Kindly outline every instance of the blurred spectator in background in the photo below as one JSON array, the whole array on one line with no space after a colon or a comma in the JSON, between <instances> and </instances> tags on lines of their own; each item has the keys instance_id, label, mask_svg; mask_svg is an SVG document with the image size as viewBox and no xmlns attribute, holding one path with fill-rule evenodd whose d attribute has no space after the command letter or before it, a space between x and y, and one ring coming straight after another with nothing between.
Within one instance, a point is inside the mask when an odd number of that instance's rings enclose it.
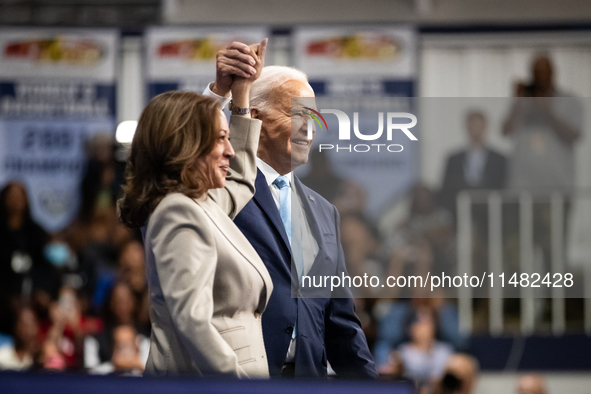
<instances>
[{"instance_id":1,"label":"blurred spectator in background","mask_svg":"<svg viewBox=\"0 0 591 394\"><path fill-rule=\"evenodd\" d=\"M574 146L581 136L583 111L579 101L556 88L553 81L553 66L548 56L539 56L534 59L532 66L532 80L528 83L517 83L515 90L515 99L503 128L503 135L513 137L515 147L509 164L509 187L513 189L541 189L547 191L558 191L570 192L574 185Z\"/></svg>"},{"instance_id":2,"label":"blurred spectator in background","mask_svg":"<svg viewBox=\"0 0 591 394\"><path fill-rule=\"evenodd\" d=\"M409 338L410 340L399 347L400 358L404 366L404 370L405 376L415 380L424 393L424 387L428 387L433 381L442 377L444 373L445 366L448 359L453 353L453 349L450 345L437 341L435 336L436 328L436 316L431 308L424 307L416 310L412 315L408 331Z\"/></svg>"},{"instance_id":3,"label":"blurred spectator in background","mask_svg":"<svg viewBox=\"0 0 591 394\"><path fill-rule=\"evenodd\" d=\"M381 277L384 271L384 261L379 234L374 225L364 216L360 213L349 213L341 217L341 239L347 267L348 275L352 277L357 276L363 277L366 273L368 277L374 276ZM356 313L362 324L362 328L371 349L375 343L377 331L377 322L373 315L372 310L375 300L366 297L377 297L382 289L377 287L361 287L351 289L355 300Z\"/></svg>"},{"instance_id":4,"label":"blurred spectator in background","mask_svg":"<svg viewBox=\"0 0 591 394\"><path fill-rule=\"evenodd\" d=\"M138 331L142 334L148 336L150 335L149 298L144 263L144 252L143 245L138 241L132 241L123 246L119 259L119 280L130 288L133 294L137 308L137 313L136 318Z\"/></svg>"},{"instance_id":5,"label":"blurred spectator in background","mask_svg":"<svg viewBox=\"0 0 591 394\"><path fill-rule=\"evenodd\" d=\"M466 128L469 140L469 148L448 156L443 184L440 194L440 200L443 207L447 209L456 217L456 199L459 192L464 190L481 189L492 190L504 188L506 173L506 160L504 156L486 146L487 120L483 112L474 109L466 116Z\"/></svg>"},{"instance_id":6,"label":"blurred spectator in background","mask_svg":"<svg viewBox=\"0 0 591 394\"><path fill-rule=\"evenodd\" d=\"M45 231L31 219L29 200L26 189L20 182L9 182L0 192L0 332L9 333L12 325L9 318L12 314L11 308L15 308L20 295L27 297L31 291L33 284L38 286L46 285L50 278L48 274L49 268L44 256L43 250L48 237Z\"/></svg>"},{"instance_id":7,"label":"blurred spectator in background","mask_svg":"<svg viewBox=\"0 0 591 394\"><path fill-rule=\"evenodd\" d=\"M40 349L40 345L38 341L38 322L33 310L26 307L19 309L16 315L15 322L12 335L13 343L0 346L0 370L25 370L32 367L36 356Z\"/></svg>"},{"instance_id":8,"label":"blurred spectator in background","mask_svg":"<svg viewBox=\"0 0 591 394\"><path fill-rule=\"evenodd\" d=\"M380 248L380 239L377 230L370 221L358 212L357 214L348 214L341 216L341 235L344 254L348 272L350 276L362 276L366 273L369 277L374 275L380 277L383 273L383 259ZM374 295L377 288L366 288L362 287L357 289L352 289L354 296L363 297Z\"/></svg>"},{"instance_id":9,"label":"blurred spectator in background","mask_svg":"<svg viewBox=\"0 0 591 394\"><path fill-rule=\"evenodd\" d=\"M534 374L528 374L519 378L517 384L517 394L547 394L546 383L544 377L540 375Z\"/></svg>"},{"instance_id":10,"label":"blurred spectator in background","mask_svg":"<svg viewBox=\"0 0 591 394\"><path fill-rule=\"evenodd\" d=\"M388 361L380 367L379 371L380 377L392 380L399 380L404 378L405 374L404 364L400 355L400 352L396 350L390 352L388 356Z\"/></svg>"},{"instance_id":11,"label":"blurred spectator in background","mask_svg":"<svg viewBox=\"0 0 591 394\"><path fill-rule=\"evenodd\" d=\"M541 272L550 270L552 251L550 193L559 192L564 193L563 228L567 229L571 203L571 194L575 185L575 145L580 139L583 128L583 109L579 100L555 87L553 78L554 74L551 60L546 55L539 55L532 61L532 81L525 83L517 83L515 87L515 98L509 114L504 123L503 132L504 136L511 136L514 141L514 150L509 163L508 187L514 190L525 190L544 194L547 199L533 206L534 237L535 250L541 258L536 258L534 269ZM504 224L510 230L504 234L509 241L505 243L504 256L505 267L510 266L515 270L519 269L518 227L518 206L514 204L506 209ZM536 321L551 321L551 304L549 298L537 303ZM568 317L580 318L582 300L571 299L566 300Z\"/></svg>"},{"instance_id":12,"label":"blurred spectator in background","mask_svg":"<svg viewBox=\"0 0 591 394\"><path fill-rule=\"evenodd\" d=\"M103 305L103 328L102 332L94 336L87 336L84 342L84 367L88 369L92 369L111 360L113 353L115 328L122 325L127 326L132 326L135 331L138 325L137 316L137 307L136 300L130 287L126 283L119 282L112 287L108 293L105 301ZM149 348L149 339L143 335L138 334L137 339L140 344L141 359L144 364L147 359Z\"/></svg>"},{"instance_id":13,"label":"blurred spectator in background","mask_svg":"<svg viewBox=\"0 0 591 394\"><path fill-rule=\"evenodd\" d=\"M76 370L82 368L83 346L84 337L94 334L102 329L102 325L100 321L94 318L83 315L80 303L75 290L68 287L62 287L59 292L58 301L50 303L49 312L49 319L40 322L40 336L45 342L50 341L55 345L63 360L64 360L65 366L71 370Z\"/></svg>"},{"instance_id":14,"label":"blurred spectator in background","mask_svg":"<svg viewBox=\"0 0 591 394\"><path fill-rule=\"evenodd\" d=\"M103 363L91 369L89 373L96 374L106 374L115 373L119 375L141 375L144 369L145 363L142 359L140 352L140 348L138 345L137 333L134 327L127 325L119 325L113 331L113 351L110 360Z\"/></svg>"},{"instance_id":15,"label":"blurred spectator in background","mask_svg":"<svg viewBox=\"0 0 591 394\"><path fill-rule=\"evenodd\" d=\"M408 339L410 325L416 318L418 312L428 310L433 314L435 327L435 338L452 346L457 350L465 349L466 345L466 337L460 334L458 312L455 304L440 298L415 298L408 300L399 300L390 304L385 314L379 319L378 336L374 353L379 369L389 369L389 356L391 352Z\"/></svg>"},{"instance_id":16,"label":"blurred spectator in background","mask_svg":"<svg viewBox=\"0 0 591 394\"><path fill-rule=\"evenodd\" d=\"M115 157L115 152L116 146L112 135L110 134L98 134L94 136L87 141L87 159L86 174L83 179L81 185L81 194L82 202L79 215L82 221L89 222L97 212L108 211L113 209L120 190L120 185L116 178Z\"/></svg>"},{"instance_id":17,"label":"blurred spectator in background","mask_svg":"<svg viewBox=\"0 0 591 394\"><path fill-rule=\"evenodd\" d=\"M418 183L411 191L411 205L409 217L386 238L386 245L391 254L387 275L399 276L404 275L426 275L429 271L433 272L450 271L455 261L455 252L454 233L452 225L452 219L450 213L436 205L433 192L427 187ZM415 294L399 294L400 287L389 288L389 297L416 296Z\"/></svg>"},{"instance_id":18,"label":"blurred spectator in background","mask_svg":"<svg viewBox=\"0 0 591 394\"><path fill-rule=\"evenodd\" d=\"M57 372L66 370L66 364L63 356L59 350L57 345L52 340L48 340L43 343L41 352L39 356L39 367L44 370Z\"/></svg>"},{"instance_id":19,"label":"blurred spectator in background","mask_svg":"<svg viewBox=\"0 0 591 394\"><path fill-rule=\"evenodd\" d=\"M475 358L467 354L455 354L448 358L445 368L445 375L435 384L434 394L471 394L475 393L476 386L478 378L479 367L478 362Z\"/></svg>"},{"instance_id":20,"label":"blurred spectator in background","mask_svg":"<svg viewBox=\"0 0 591 394\"><path fill-rule=\"evenodd\" d=\"M318 149L312 149L309 156L309 174L301 179L304 184L317 192L335 206L341 215L349 213L362 213L365 209L366 199L365 192L360 186L349 180L345 179L339 177L333 172L328 153L319 151Z\"/></svg>"}]
</instances>

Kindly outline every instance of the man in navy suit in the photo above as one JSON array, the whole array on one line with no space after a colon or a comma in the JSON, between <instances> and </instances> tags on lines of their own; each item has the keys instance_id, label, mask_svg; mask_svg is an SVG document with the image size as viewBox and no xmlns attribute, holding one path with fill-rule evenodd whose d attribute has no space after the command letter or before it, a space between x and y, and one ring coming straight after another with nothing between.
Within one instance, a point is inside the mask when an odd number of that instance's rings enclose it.
<instances>
[{"instance_id":1,"label":"man in navy suit","mask_svg":"<svg viewBox=\"0 0 591 394\"><path fill-rule=\"evenodd\" d=\"M302 297L301 276L340 275L346 270L340 235L338 210L321 196L305 186L292 172L297 167L307 162L312 141L307 139L307 121L299 114L292 113L292 98L314 98L314 93L303 73L293 68L273 66L264 68L256 86L252 85L250 109L243 109L230 106L231 111L239 113L250 110L251 116L263 121L257 157L258 174L255 185L256 194L234 221L255 248L265 264L273 280L274 290L262 318L263 332L271 377L327 377L327 360L338 376L360 378L378 378L376 367L354 309L353 297L335 298L325 292L322 298ZM244 44L234 43L217 53L216 81L206 89L205 94L218 97L227 102L232 76L251 72L247 55L250 49ZM290 210L295 218L291 227L291 217ZM292 270L292 253L295 266Z\"/></svg>"},{"instance_id":2,"label":"man in navy suit","mask_svg":"<svg viewBox=\"0 0 591 394\"><path fill-rule=\"evenodd\" d=\"M440 194L441 205L453 213L455 218L457 195L463 190L483 189L488 190L496 190L504 188L506 176L507 160L503 155L487 147L486 141L487 124L485 114L477 110L471 110L466 117L466 129L469 139L469 148L448 156L442 188Z\"/></svg>"}]
</instances>

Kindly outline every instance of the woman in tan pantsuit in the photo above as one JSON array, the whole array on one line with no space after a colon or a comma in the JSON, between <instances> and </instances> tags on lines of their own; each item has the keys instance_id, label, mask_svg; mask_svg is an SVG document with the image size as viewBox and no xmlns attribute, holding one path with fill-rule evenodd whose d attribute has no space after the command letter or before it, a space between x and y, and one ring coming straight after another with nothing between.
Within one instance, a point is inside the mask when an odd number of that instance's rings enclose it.
<instances>
[{"instance_id":1,"label":"woman in tan pantsuit","mask_svg":"<svg viewBox=\"0 0 591 394\"><path fill-rule=\"evenodd\" d=\"M261 323L261 317L272 291L271 279L262 261L232 220L253 195L257 168L255 158L261 123L247 115L232 115L229 126L216 100L189 92L168 92L153 98L141 115L131 149L126 176L127 184L120 202L121 218L129 227L141 227L145 245L147 274L150 296L150 316L152 324L151 347L145 373L151 375L181 374L220 375L248 378L265 378L269 376ZM266 42L250 53L256 62L256 72L250 79L235 77L232 86L233 102L236 107L248 108L248 90L260 72Z\"/></svg>"}]
</instances>

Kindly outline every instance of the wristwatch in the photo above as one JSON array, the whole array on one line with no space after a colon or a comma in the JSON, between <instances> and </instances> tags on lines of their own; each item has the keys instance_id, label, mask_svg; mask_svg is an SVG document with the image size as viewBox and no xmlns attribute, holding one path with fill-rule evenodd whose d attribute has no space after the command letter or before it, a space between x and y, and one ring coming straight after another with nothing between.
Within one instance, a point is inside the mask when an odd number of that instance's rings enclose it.
<instances>
[{"instance_id":1,"label":"wristwatch","mask_svg":"<svg viewBox=\"0 0 591 394\"><path fill-rule=\"evenodd\" d=\"M242 108L234 105L232 101L230 101L229 105L229 109L233 115L246 115L250 113L250 108Z\"/></svg>"}]
</instances>

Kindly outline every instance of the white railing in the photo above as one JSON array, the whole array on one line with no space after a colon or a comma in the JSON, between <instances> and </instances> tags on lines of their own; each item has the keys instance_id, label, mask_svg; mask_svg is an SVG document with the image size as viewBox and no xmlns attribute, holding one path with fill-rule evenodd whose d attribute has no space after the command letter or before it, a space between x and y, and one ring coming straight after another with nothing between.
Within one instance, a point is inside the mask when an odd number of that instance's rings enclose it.
<instances>
[{"instance_id":1,"label":"white railing","mask_svg":"<svg viewBox=\"0 0 591 394\"><path fill-rule=\"evenodd\" d=\"M488 272L498 273L503 271L503 203L517 202L519 209L519 269L521 273L534 273L535 252L534 235L534 202L545 202L550 204L550 268L553 273L565 273L565 255L565 195L558 192L547 194L533 194L529 192L490 191L464 191L459 194L457 200L457 227L458 273L471 275L473 262L472 249L472 204L487 204L488 218ZM503 299L505 289L496 285L489 291L489 333L494 336L502 335L504 328ZM532 287L525 287L520 289L521 306L520 327L521 335L533 334L536 330L535 300ZM552 313L551 330L554 335L564 334L566 330L565 305L565 289L561 287L552 287L550 292ZM472 333L473 307L472 303L473 291L470 287L459 288L458 301L461 331ZM583 292L581 296L585 298L584 323L585 331L591 336L591 261L585 265L583 272ZM571 201L574 203L576 198L591 197L590 192L578 192L573 194Z\"/></svg>"}]
</instances>

